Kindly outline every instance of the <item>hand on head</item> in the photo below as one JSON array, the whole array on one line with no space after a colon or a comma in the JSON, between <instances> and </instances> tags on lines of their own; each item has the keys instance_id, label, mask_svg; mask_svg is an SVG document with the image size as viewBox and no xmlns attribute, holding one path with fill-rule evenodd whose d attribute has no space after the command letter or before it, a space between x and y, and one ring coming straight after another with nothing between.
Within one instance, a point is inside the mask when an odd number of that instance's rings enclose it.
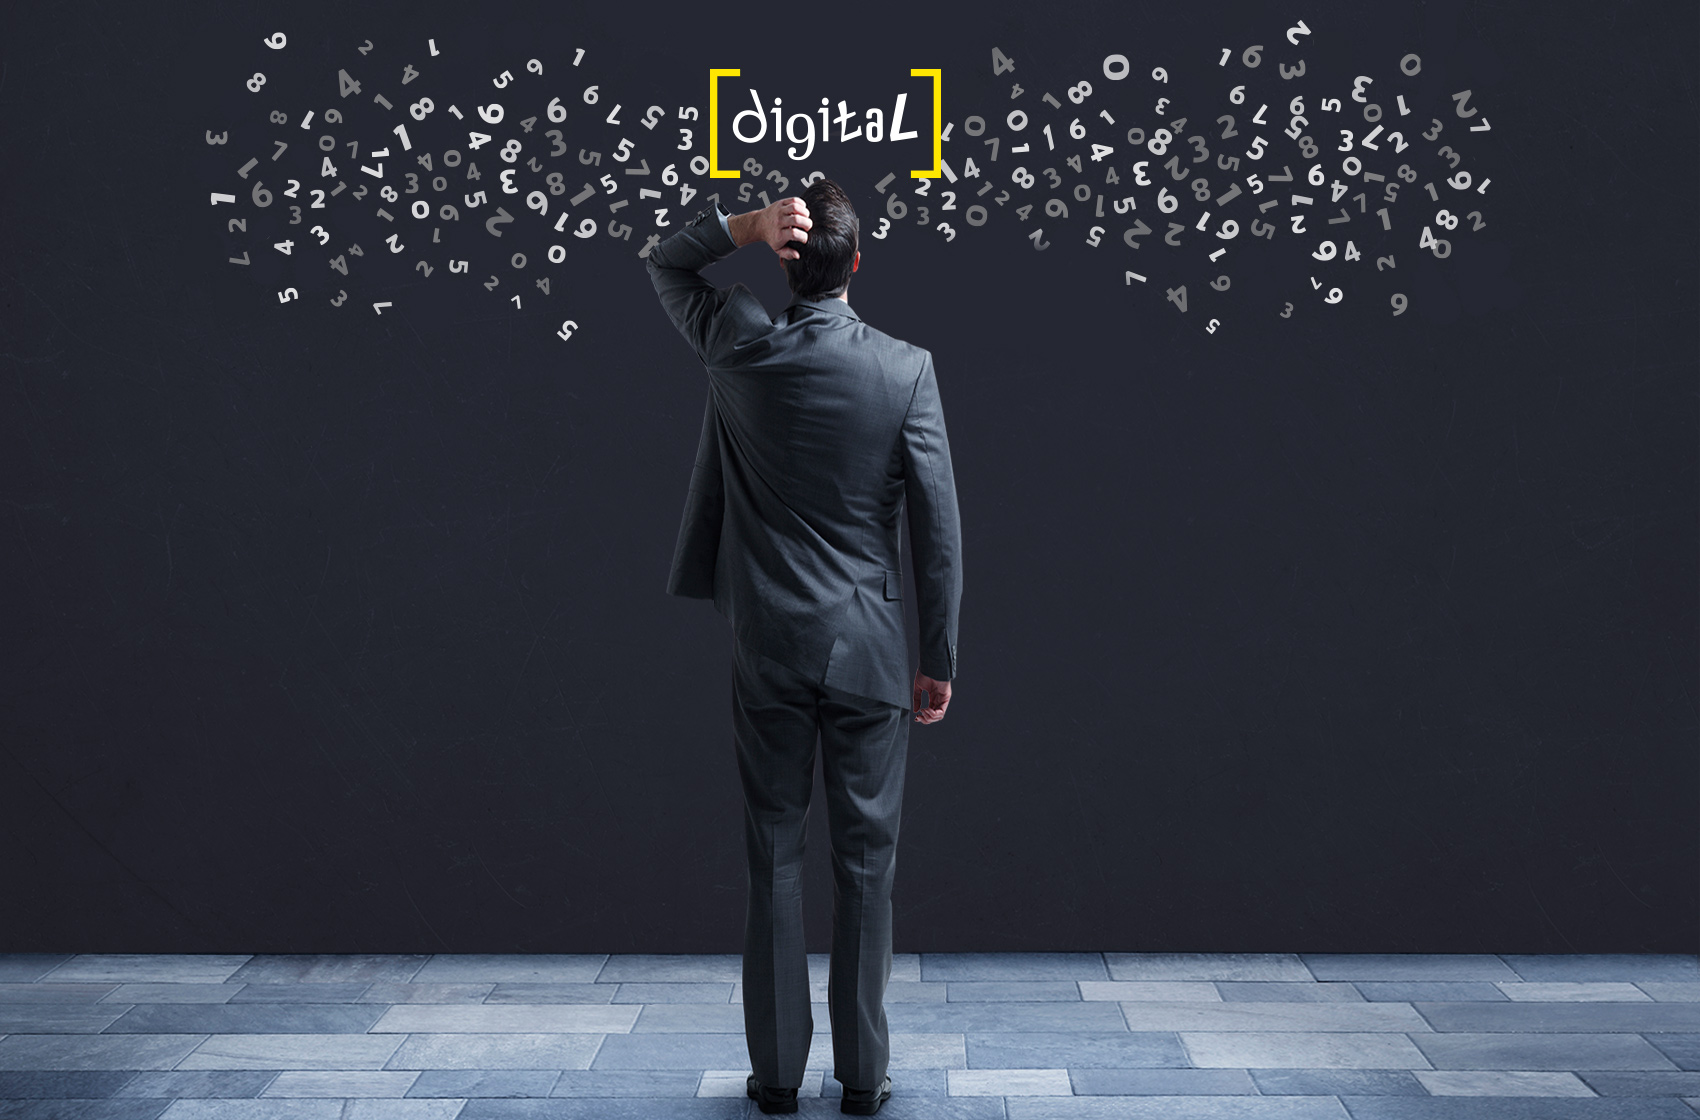
<instances>
[{"instance_id":1,"label":"hand on head","mask_svg":"<svg viewBox=\"0 0 1700 1120\"><path fill-rule=\"evenodd\" d=\"M784 260L799 259L800 253L790 242L806 243L812 223L807 206L800 197L786 197L778 200L759 212L761 238Z\"/></svg>"}]
</instances>

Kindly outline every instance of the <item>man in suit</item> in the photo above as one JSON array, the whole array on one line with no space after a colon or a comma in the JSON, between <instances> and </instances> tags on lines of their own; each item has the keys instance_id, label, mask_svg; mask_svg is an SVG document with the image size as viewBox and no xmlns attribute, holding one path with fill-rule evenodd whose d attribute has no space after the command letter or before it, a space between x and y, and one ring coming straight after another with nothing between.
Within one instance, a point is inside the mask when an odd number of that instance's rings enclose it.
<instances>
[{"instance_id":1,"label":"man in suit","mask_svg":"<svg viewBox=\"0 0 1700 1120\"><path fill-rule=\"evenodd\" d=\"M948 442L931 354L867 326L848 304L847 283L859 266L857 217L849 199L832 180L820 180L795 197L734 217L718 203L651 251L647 268L665 310L708 369L708 403L667 591L712 601L734 630L733 726L744 797L749 884L743 962L745 1026L753 1070L747 1090L765 1113L794 1112L813 1030L799 888L818 734L821 742L834 879L833 929L828 997L836 1079L844 1085L842 1112L872 1116L890 1095L888 1027L882 1004L891 969L891 894L911 708L918 723L942 720L951 697L961 583L959 519ZM698 274L706 266L748 244L765 244L779 256L794 298L776 317L742 283L719 289ZM899 532L906 504L921 625L919 671L909 679Z\"/></svg>"}]
</instances>

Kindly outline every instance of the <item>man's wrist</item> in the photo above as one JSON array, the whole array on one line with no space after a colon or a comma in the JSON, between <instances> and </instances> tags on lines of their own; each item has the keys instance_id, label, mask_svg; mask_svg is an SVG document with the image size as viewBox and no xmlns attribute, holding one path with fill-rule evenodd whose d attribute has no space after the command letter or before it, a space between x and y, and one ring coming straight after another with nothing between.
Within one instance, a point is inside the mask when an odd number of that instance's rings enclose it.
<instances>
[{"instance_id":1,"label":"man's wrist","mask_svg":"<svg viewBox=\"0 0 1700 1120\"><path fill-rule=\"evenodd\" d=\"M760 211L752 211L747 213L728 216L727 222L728 231L735 245L739 247L762 240L757 227Z\"/></svg>"}]
</instances>

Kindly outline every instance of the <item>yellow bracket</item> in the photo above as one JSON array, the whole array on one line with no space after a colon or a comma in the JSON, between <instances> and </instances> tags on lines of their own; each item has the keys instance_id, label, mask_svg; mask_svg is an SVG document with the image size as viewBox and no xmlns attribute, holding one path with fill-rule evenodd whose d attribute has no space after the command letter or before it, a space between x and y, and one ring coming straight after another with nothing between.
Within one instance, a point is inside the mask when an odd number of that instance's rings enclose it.
<instances>
[{"instance_id":1,"label":"yellow bracket","mask_svg":"<svg viewBox=\"0 0 1700 1120\"><path fill-rule=\"evenodd\" d=\"M720 76L741 76L741 69L710 69L709 104L709 174L710 178L721 178L740 179L739 169L719 170L717 161L718 151L717 125L718 115L717 111L718 105L717 83Z\"/></svg>"},{"instance_id":2,"label":"yellow bracket","mask_svg":"<svg viewBox=\"0 0 1700 1120\"><path fill-rule=\"evenodd\" d=\"M912 178L939 178L942 172L942 68L911 69L911 77L931 77L933 81L933 167L929 170L914 170L910 172Z\"/></svg>"}]
</instances>

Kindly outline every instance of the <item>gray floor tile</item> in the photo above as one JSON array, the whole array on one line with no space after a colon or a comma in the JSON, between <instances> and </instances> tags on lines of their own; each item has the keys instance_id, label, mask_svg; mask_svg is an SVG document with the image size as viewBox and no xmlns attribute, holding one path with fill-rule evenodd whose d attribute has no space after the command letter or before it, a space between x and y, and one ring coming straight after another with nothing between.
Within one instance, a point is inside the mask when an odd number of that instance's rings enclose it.
<instances>
[{"instance_id":1,"label":"gray floor tile","mask_svg":"<svg viewBox=\"0 0 1700 1120\"><path fill-rule=\"evenodd\" d=\"M967 1067L965 1035L959 1033L938 1032L934 1033L899 1033L891 1035L891 1053L890 1070L933 1071ZM832 1057L829 1049L821 1054L823 1065L831 1066Z\"/></svg>"},{"instance_id":2,"label":"gray floor tile","mask_svg":"<svg viewBox=\"0 0 1700 1120\"><path fill-rule=\"evenodd\" d=\"M989 1031L1114 1031L1127 1029L1119 1004L1111 1002L1083 1002L1068 1003L956 1003L892 1004L885 1007L891 1030L911 1033Z\"/></svg>"},{"instance_id":3,"label":"gray floor tile","mask_svg":"<svg viewBox=\"0 0 1700 1120\"><path fill-rule=\"evenodd\" d=\"M507 1100L477 1099L468 1101L458 1120L657 1120L661 1118L684 1120L743 1120L753 1112L749 1101L723 1098L696 1099L588 1098L553 1098L542 1100Z\"/></svg>"},{"instance_id":4,"label":"gray floor tile","mask_svg":"<svg viewBox=\"0 0 1700 1120\"><path fill-rule=\"evenodd\" d=\"M0 982L13 983L31 983L39 980L48 973L71 959L71 954L2 953L0 957Z\"/></svg>"},{"instance_id":5,"label":"gray floor tile","mask_svg":"<svg viewBox=\"0 0 1700 1120\"><path fill-rule=\"evenodd\" d=\"M1261 1093L1271 1096L1286 1095L1317 1096L1404 1096L1427 1097L1428 1092L1409 1070L1377 1069L1256 1069L1249 1073Z\"/></svg>"},{"instance_id":6,"label":"gray floor tile","mask_svg":"<svg viewBox=\"0 0 1700 1120\"><path fill-rule=\"evenodd\" d=\"M1572 982L1561 981L1511 982L1502 981L1495 984L1512 1002L1649 1002L1652 997L1635 985L1624 981Z\"/></svg>"},{"instance_id":7,"label":"gray floor tile","mask_svg":"<svg viewBox=\"0 0 1700 1120\"><path fill-rule=\"evenodd\" d=\"M294 983L407 982L417 974L429 958L422 955L343 954L268 954L253 957L229 978L234 981L246 983Z\"/></svg>"},{"instance_id":8,"label":"gray floor tile","mask_svg":"<svg viewBox=\"0 0 1700 1120\"><path fill-rule=\"evenodd\" d=\"M338 1100L265 1099L250 1101L178 1101L161 1120L453 1120L463 1108L463 1102L442 1100L386 1100L364 1099Z\"/></svg>"},{"instance_id":9,"label":"gray floor tile","mask_svg":"<svg viewBox=\"0 0 1700 1120\"><path fill-rule=\"evenodd\" d=\"M1063 981L1112 979L1106 969L1101 953L927 953L921 955L921 979L927 981Z\"/></svg>"},{"instance_id":10,"label":"gray floor tile","mask_svg":"<svg viewBox=\"0 0 1700 1120\"><path fill-rule=\"evenodd\" d=\"M1700 983L1694 983L1678 981L1639 981L1637 986L1655 1000L1669 1002L1700 1002Z\"/></svg>"},{"instance_id":11,"label":"gray floor tile","mask_svg":"<svg viewBox=\"0 0 1700 1120\"><path fill-rule=\"evenodd\" d=\"M32 983L0 983L0 1007L22 1004L51 1003L71 1005L96 1003L107 995L124 987L116 984ZM126 1003L136 1001L120 1000Z\"/></svg>"},{"instance_id":12,"label":"gray floor tile","mask_svg":"<svg viewBox=\"0 0 1700 1120\"><path fill-rule=\"evenodd\" d=\"M418 1076L418 1071L361 1070L320 1070L316 1071L286 1071L279 1074L261 1095L268 1098L403 1098Z\"/></svg>"},{"instance_id":13,"label":"gray floor tile","mask_svg":"<svg viewBox=\"0 0 1700 1120\"><path fill-rule=\"evenodd\" d=\"M1582 1034L1436 1033L1409 1036L1434 1067L1441 1069L1512 1070L1645 1070L1673 1068L1670 1062L1644 1039L1634 1034Z\"/></svg>"},{"instance_id":14,"label":"gray floor tile","mask_svg":"<svg viewBox=\"0 0 1700 1120\"><path fill-rule=\"evenodd\" d=\"M1343 1097L1343 1102L1354 1120L1671 1120L1689 1120L1683 1113L1684 1106L1676 1099L1573 1099L1551 1098L1445 1098Z\"/></svg>"},{"instance_id":15,"label":"gray floor tile","mask_svg":"<svg viewBox=\"0 0 1700 1120\"><path fill-rule=\"evenodd\" d=\"M1503 960L1525 981L1677 981L1700 982L1700 957L1693 955L1627 954L1503 955Z\"/></svg>"},{"instance_id":16,"label":"gray floor tile","mask_svg":"<svg viewBox=\"0 0 1700 1120\"><path fill-rule=\"evenodd\" d=\"M950 1096L961 1097L1074 1096L1067 1069L1051 1069L965 1069L948 1071L947 1080Z\"/></svg>"},{"instance_id":17,"label":"gray floor tile","mask_svg":"<svg viewBox=\"0 0 1700 1120\"><path fill-rule=\"evenodd\" d=\"M693 1004L730 1004L733 985L731 982L709 983L654 983L632 982L618 984L612 1002L616 1004L657 1004L670 1003Z\"/></svg>"},{"instance_id":18,"label":"gray floor tile","mask_svg":"<svg viewBox=\"0 0 1700 1120\"><path fill-rule=\"evenodd\" d=\"M342 1120L342 1102L331 1100L257 1100L177 1100L162 1116L162 1120Z\"/></svg>"},{"instance_id":19,"label":"gray floor tile","mask_svg":"<svg viewBox=\"0 0 1700 1120\"><path fill-rule=\"evenodd\" d=\"M671 1035L667 1034L617 1034L607 1036L589 1068L600 1070L682 1069L695 1070L737 1068L750 1062L745 1036L741 1032L736 1034Z\"/></svg>"},{"instance_id":20,"label":"gray floor tile","mask_svg":"<svg viewBox=\"0 0 1700 1120\"><path fill-rule=\"evenodd\" d=\"M382 1015L370 1029L374 1033L561 1033L598 1034L630 1031L642 1008L635 1006L557 1004L525 1005L460 1004L444 1005L410 1004L382 1009Z\"/></svg>"},{"instance_id":21,"label":"gray floor tile","mask_svg":"<svg viewBox=\"0 0 1700 1120\"><path fill-rule=\"evenodd\" d=\"M103 1005L99 1008L51 1003L34 1003L30 1004L0 1005L0 1034L99 1034L129 1009L121 1006Z\"/></svg>"},{"instance_id":22,"label":"gray floor tile","mask_svg":"<svg viewBox=\"0 0 1700 1120\"><path fill-rule=\"evenodd\" d=\"M238 983L174 983L142 982L114 985L102 1002L109 1004L215 1004L226 1003L243 989L243 985Z\"/></svg>"},{"instance_id":23,"label":"gray floor tile","mask_svg":"<svg viewBox=\"0 0 1700 1120\"><path fill-rule=\"evenodd\" d=\"M387 1010L381 1007L334 1004L139 1004L124 1011L106 1030L106 1034L362 1034L373 1028Z\"/></svg>"},{"instance_id":24,"label":"gray floor tile","mask_svg":"<svg viewBox=\"0 0 1700 1120\"><path fill-rule=\"evenodd\" d=\"M1111 980L1191 981L1263 981L1309 982L1316 979L1296 954L1257 954L1105 953L1105 957Z\"/></svg>"},{"instance_id":25,"label":"gray floor tile","mask_svg":"<svg viewBox=\"0 0 1700 1120\"><path fill-rule=\"evenodd\" d=\"M948 1002L1078 1002L1082 999L1078 981L951 981L946 984Z\"/></svg>"},{"instance_id":26,"label":"gray floor tile","mask_svg":"<svg viewBox=\"0 0 1700 1120\"><path fill-rule=\"evenodd\" d=\"M1508 1002L1508 998L1495 983L1487 981L1357 981L1354 985L1367 1000L1381 1002L1469 1002Z\"/></svg>"},{"instance_id":27,"label":"gray floor tile","mask_svg":"<svg viewBox=\"0 0 1700 1120\"><path fill-rule=\"evenodd\" d=\"M1362 1003L1365 998L1353 984L1340 982L1267 982L1221 981L1214 985L1224 1002L1292 1002L1315 1003Z\"/></svg>"},{"instance_id":28,"label":"gray floor tile","mask_svg":"<svg viewBox=\"0 0 1700 1120\"><path fill-rule=\"evenodd\" d=\"M1008 1120L1003 1098L969 1097L956 1098L922 1095L900 1095L894 1084L893 1095L878 1113L882 1120ZM800 1106L800 1120L822 1120L840 1115L838 1099L826 1100L822 1099ZM752 1120L759 1120L761 1113L751 1111Z\"/></svg>"},{"instance_id":29,"label":"gray floor tile","mask_svg":"<svg viewBox=\"0 0 1700 1120\"><path fill-rule=\"evenodd\" d=\"M102 1100L60 1100L0 1101L0 1120L154 1120L173 1103L167 1100L125 1099Z\"/></svg>"},{"instance_id":30,"label":"gray floor tile","mask_svg":"<svg viewBox=\"0 0 1700 1120\"><path fill-rule=\"evenodd\" d=\"M701 1073L695 1070L570 1070L562 1073L549 1095L560 1097L604 1097L691 1098L696 1096Z\"/></svg>"},{"instance_id":31,"label":"gray floor tile","mask_svg":"<svg viewBox=\"0 0 1700 1120\"><path fill-rule=\"evenodd\" d=\"M912 953L893 954L893 963L890 978L890 982L919 982L923 980L920 967L920 954Z\"/></svg>"},{"instance_id":32,"label":"gray floor tile","mask_svg":"<svg viewBox=\"0 0 1700 1120\"><path fill-rule=\"evenodd\" d=\"M382 982L369 985L356 1002L383 1004L452 1004L484 1002L496 986L492 983L449 984L419 983L396 983ZM536 1002L550 1002L545 999Z\"/></svg>"},{"instance_id":33,"label":"gray floor tile","mask_svg":"<svg viewBox=\"0 0 1700 1120\"><path fill-rule=\"evenodd\" d=\"M123 1097L186 1098L256 1098L277 1075L275 1070L206 1070L202 1071L152 1071L136 1073L131 1081L114 1095Z\"/></svg>"},{"instance_id":34,"label":"gray floor tile","mask_svg":"<svg viewBox=\"0 0 1700 1120\"><path fill-rule=\"evenodd\" d=\"M1516 980L1520 977L1498 957L1490 954L1316 954L1306 953L1299 956L1318 980L1354 981L1399 981Z\"/></svg>"},{"instance_id":35,"label":"gray floor tile","mask_svg":"<svg viewBox=\"0 0 1700 1120\"><path fill-rule=\"evenodd\" d=\"M632 982L682 982L729 983L741 980L742 972L741 956L735 955L681 955L626 954L608 956L606 963L595 978L599 983Z\"/></svg>"},{"instance_id":36,"label":"gray floor tile","mask_svg":"<svg viewBox=\"0 0 1700 1120\"><path fill-rule=\"evenodd\" d=\"M0 1039L0 1070L152 1070L173 1068L207 1038L205 1034L130 1036L90 1035L57 1036L43 1035L13 1035Z\"/></svg>"},{"instance_id":37,"label":"gray floor tile","mask_svg":"<svg viewBox=\"0 0 1700 1120\"><path fill-rule=\"evenodd\" d=\"M0 1100L51 1099L99 1099L113 1096L137 1075L129 1071L81 1070L56 1071L0 1071Z\"/></svg>"},{"instance_id":38,"label":"gray floor tile","mask_svg":"<svg viewBox=\"0 0 1700 1120\"><path fill-rule=\"evenodd\" d=\"M1602 1072L1579 1072L1579 1076L1600 1096L1700 1096L1700 1071L1606 1071Z\"/></svg>"},{"instance_id":39,"label":"gray floor tile","mask_svg":"<svg viewBox=\"0 0 1700 1120\"><path fill-rule=\"evenodd\" d=\"M1350 1120L1340 1102L1332 1097L1282 1097L1274 1098L1219 1096L1204 1098L1172 1097L1143 1097L1009 1098L1008 1120Z\"/></svg>"},{"instance_id":40,"label":"gray floor tile","mask_svg":"<svg viewBox=\"0 0 1700 1120\"><path fill-rule=\"evenodd\" d=\"M248 955L88 954L75 956L52 970L46 977L54 982L139 982L222 983L251 959Z\"/></svg>"},{"instance_id":41,"label":"gray floor tile","mask_svg":"<svg viewBox=\"0 0 1700 1120\"><path fill-rule=\"evenodd\" d=\"M501 1034L416 1034L407 1037L383 1068L393 1069L586 1069L601 1046L604 1036L588 1034Z\"/></svg>"},{"instance_id":42,"label":"gray floor tile","mask_svg":"<svg viewBox=\"0 0 1700 1120\"><path fill-rule=\"evenodd\" d=\"M1082 999L1089 1001L1135 1001L1176 1002L1180 1001L1221 1002L1222 996L1215 983L1204 981L1082 981L1075 982Z\"/></svg>"},{"instance_id":43,"label":"gray floor tile","mask_svg":"<svg viewBox=\"0 0 1700 1120\"><path fill-rule=\"evenodd\" d=\"M493 989L483 1002L490 1004L609 1004L618 992L620 984L574 983L510 983L502 982L494 984Z\"/></svg>"},{"instance_id":44,"label":"gray floor tile","mask_svg":"<svg viewBox=\"0 0 1700 1120\"><path fill-rule=\"evenodd\" d=\"M362 981L348 982L248 982L228 1001L233 1004L259 1003L326 1004L358 1002L371 985Z\"/></svg>"},{"instance_id":45,"label":"gray floor tile","mask_svg":"<svg viewBox=\"0 0 1700 1120\"><path fill-rule=\"evenodd\" d=\"M1118 1032L976 1032L965 1035L968 1068L1180 1068L1190 1064L1177 1036L1171 1033L1136 1033L1123 1030Z\"/></svg>"},{"instance_id":46,"label":"gray floor tile","mask_svg":"<svg viewBox=\"0 0 1700 1120\"><path fill-rule=\"evenodd\" d=\"M1428 1063L1407 1035L1391 1033L1211 1032L1189 1032L1179 1036L1193 1065L1203 1068L1276 1069L1403 1069L1426 1068Z\"/></svg>"},{"instance_id":47,"label":"gray floor tile","mask_svg":"<svg viewBox=\"0 0 1700 1120\"><path fill-rule=\"evenodd\" d=\"M1259 1091L1245 1070L1207 1069L1103 1069L1077 1068L1070 1071L1074 1093L1083 1096L1182 1096L1257 1095Z\"/></svg>"},{"instance_id":48,"label":"gray floor tile","mask_svg":"<svg viewBox=\"0 0 1700 1120\"><path fill-rule=\"evenodd\" d=\"M886 1003L932 1003L947 1002L948 985L943 982L899 981L893 980L887 984Z\"/></svg>"},{"instance_id":49,"label":"gray floor tile","mask_svg":"<svg viewBox=\"0 0 1700 1120\"><path fill-rule=\"evenodd\" d=\"M736 1033L745 1030L745 1007L726 1003L661 1003L642 1007L630 1029L630 1033ZM825 1028L825 1016L817 1016L817 1027Z\"/></svg>"},{"instance_id":50,"label":"gray floor tile","mask_svg":"<svg viewBox=\"0 0 1700 1120\"><path fill-rule=\"evenodd\" d=\"M1436 1032L1568 1032L1591 1033L1620 1032L1700 1032L1700 1004L1644 1002L1633 1003L1541 1003L1521 1002L1491 1003L1418 1003L1414 1007Z\"/></svg>"},{"instance_id":51,"label":"gray floor tile","mask_svg":"<svg viewBox=\"0 0 1700 1120\"><path fill-rule=\"evenodd\" d=\"M1355 1003L1233 1002L1212 1003L1180 1002L1163 1004L1130 1002L1120 1004L1131 1031L1258 1031L1428 1032L1428 1025L1408 1004L1359 1002Z\"/></svg>"},{"instance_id":52,"label":"gray floor tile","mask_svg":"<svg viewBox=\"0 0 1700 1120\"><path fill-rule=\"evenodd\" d=\"M1700 1033L1667 1033L1647 1035L1647 1040L1669 1059L1678 1068L1684 1070L1700 1070Z\"/></svg>"},{"instance_id":53,"label":"gray floor tile","mask_svg":"<svg viewBox=\"0 0 1700 1120\"><path fill-rule=\"evenodd\" d=\"M549 1096L561 1074L560 1070L502 1070L469 1069L465 1070L426 1070L421 1072L406 1094L409 1098L540 1098Z\"/></svg>"},{"instance_id":54,"label":"gray floor tile","mask_svg":"<svg viewBox=\"0 0 1700 1120\"><path fill-rule=\"evenodd\" d=\"M1570 1071L1441 1070L1415 1071L1414 1075L1435 1097L1536 1097L1591 1098L1595 1096L1592 1090Z\"/></svg>"},{"instance_id":55,"label":"gray floor tile","mask_svg":"<svg viewBox=\"0 0 1700 1120\"><path fill-rule=\"evenodd\" d=\"M591 983L609 958L604 954L519 954L485 955L439 955L432 958L411 980L416 983Z\"/></svg>"},{"instance_id":56,"label":"gray floor tile","mask_svg":"<svg viewBox=\"0 0 1700 1120\"><path fill-rule=\"evenodd\" d=\"M236 1069L259 1070L317 1069L382 1069L402 1040L399 1036L348 1034L220 1034L196 1037L206 1039L176 1065L180 1069ZM139 1039L157 1036L135 1036Z\"/></svg>"}]
</instances>

